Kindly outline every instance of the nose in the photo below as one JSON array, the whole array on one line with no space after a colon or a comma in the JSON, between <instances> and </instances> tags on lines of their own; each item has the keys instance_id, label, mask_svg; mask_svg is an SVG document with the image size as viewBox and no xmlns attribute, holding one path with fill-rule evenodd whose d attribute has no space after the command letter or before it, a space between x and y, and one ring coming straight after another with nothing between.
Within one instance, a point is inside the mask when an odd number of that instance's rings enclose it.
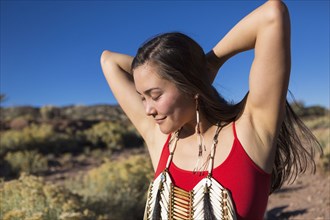
<instances>
[{"instance_id":1,"label":"nose","mask_svg":"<svg viewBox=\"0 0 330 220\"><path fill-rule=\"evenodd\" d=\"M147 115L150 116L156 115L156 110L153 104L149 101L150 102L146 102L145 105L145 110Z\"/></svg>"}]
</instances>

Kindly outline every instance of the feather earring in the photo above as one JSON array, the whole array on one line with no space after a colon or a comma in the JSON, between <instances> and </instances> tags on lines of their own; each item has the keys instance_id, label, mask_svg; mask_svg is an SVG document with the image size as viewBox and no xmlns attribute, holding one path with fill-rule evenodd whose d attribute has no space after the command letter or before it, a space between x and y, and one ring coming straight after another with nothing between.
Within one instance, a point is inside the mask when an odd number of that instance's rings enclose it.
<instances>
[{"instance_id":1,"label":"feather earring","mask_svg":"<svg viewBox=\"0 0 330 220\"><path fill-rule=\"evenodd\" d=\"M204 151L206 151L206 148L204 144L204 140L202 135L201 132L201 127L199 105L199 94L197 94L195 95L196 111L196 125L195 129L197 134L198 150L198 158L195 167L193 171L195 173L202 170L200 165L202 162L203 144L204 146Z\"/></svg>"}]
</instances>

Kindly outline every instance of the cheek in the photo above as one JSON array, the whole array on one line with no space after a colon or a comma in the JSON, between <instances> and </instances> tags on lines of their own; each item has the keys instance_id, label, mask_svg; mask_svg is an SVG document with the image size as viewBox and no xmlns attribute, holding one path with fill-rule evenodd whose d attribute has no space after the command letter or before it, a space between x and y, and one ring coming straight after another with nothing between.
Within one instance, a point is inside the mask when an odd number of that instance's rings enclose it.
<instances>
[{"instance_id":1,"label":"cheek","mask_svg":"<svg viewBox=\"0 0 330 220\"><path fill-rule=\"evenodd\" d=\"M166 115L166 116L170 115L174 113L176 108L175 100L169 97L170 98L165 98L161 100L157 103L157 110L158 114L162 115Z\"/></svg>"},{"instance_id":2,"label":"cheek","mask_svg":"<svg viewBox=\"0 0 330 220\"><path fill-rule=\"evenodd\" d=\"M180 120L180 118L184 118L193 116L194 114L195 110L195 105L193 101L181 95L177 96L178 95L174 96L170 96L160 102L157 108L158 113L164 115L170 116L170 115L176 120Z\"/></svg>"}]
</instances>

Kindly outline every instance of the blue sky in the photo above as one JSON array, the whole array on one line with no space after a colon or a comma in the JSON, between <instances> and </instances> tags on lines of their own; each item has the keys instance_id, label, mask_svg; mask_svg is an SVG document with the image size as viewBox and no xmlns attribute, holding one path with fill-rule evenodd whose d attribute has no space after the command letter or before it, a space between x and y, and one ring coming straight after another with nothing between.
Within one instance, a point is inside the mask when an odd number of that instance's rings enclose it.
<instances>
[{"instance_id":1,"label":"blue sky","mask_svg":"<svg viewBox=\"0 0 330 220\"><path fill-rule=\"evenodd\" d=\"M1 105L8 106L30 105L34 106L53 105L57 106L76 105L117 104L103 76L99 62L99 58L103 50L107 49L128 54L134 55L139 45L152 36L159 33L171 31L180 31L189 35L202 45L205 51L209 51L230 29L238 21L255 8L263 3L262 1L129 1L1 1L1 65L0 92L7 95L7 100ZM291 79L289 88L293 94L296 100L303 101L307 106L314 105L321 105L329 108L329 0L318 1L314 0L304 1L285 1L290 10L292 27L292 66ZM248 74L254 52L245 52L229 60L220 71L215 81L215 85L223 96L232 101L237 101L242 98L248 89Z\"/></svg>"}]
</instances>

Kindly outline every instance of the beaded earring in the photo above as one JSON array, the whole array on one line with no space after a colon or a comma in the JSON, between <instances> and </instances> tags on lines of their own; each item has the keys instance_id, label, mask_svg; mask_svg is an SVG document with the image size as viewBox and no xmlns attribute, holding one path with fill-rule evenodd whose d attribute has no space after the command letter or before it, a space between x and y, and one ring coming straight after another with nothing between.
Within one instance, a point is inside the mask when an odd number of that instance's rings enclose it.
<instances>
[{"instance_id":1,"label":"beaded earring","mask_svg":"<svg viewBox=\"0 0 330 220\"><path fill-rule=\"evenodd\" d=\"M201 133L201 127L199 105L199 94L197 94L195 95L196 111L196 126L195 128L197 136L198 150L199 148L198 154L198 158L195 167L193 171L196 172L200 171L201 167L200 164L202 163L202 159L203 147L204 145L204 151L206 151L206 148L204 144L204 139L202 134Z\"/></svg>"}]
</instances>

